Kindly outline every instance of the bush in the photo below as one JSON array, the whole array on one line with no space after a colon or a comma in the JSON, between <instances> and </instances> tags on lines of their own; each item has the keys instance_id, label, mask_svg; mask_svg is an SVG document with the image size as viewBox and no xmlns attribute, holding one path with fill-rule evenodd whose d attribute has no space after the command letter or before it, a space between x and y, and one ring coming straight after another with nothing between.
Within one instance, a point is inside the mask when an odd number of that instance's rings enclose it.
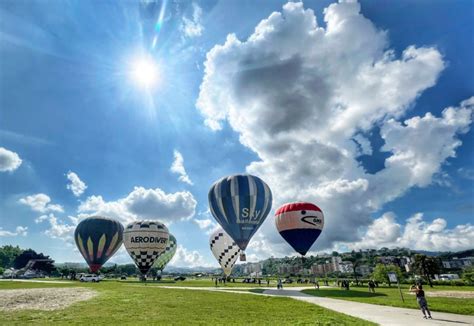
<instances>
[{"instance_id":1,"label":"bush","mask_svg":"<svg viewBox=\"0 0 474 326\"><path fill-rule=\"evenodd\" d=\"M439 285L456 286L464 286L468 285L467 283L462 280L434 280L433 283L433 285Z\"/></svg>"}]
</instances>

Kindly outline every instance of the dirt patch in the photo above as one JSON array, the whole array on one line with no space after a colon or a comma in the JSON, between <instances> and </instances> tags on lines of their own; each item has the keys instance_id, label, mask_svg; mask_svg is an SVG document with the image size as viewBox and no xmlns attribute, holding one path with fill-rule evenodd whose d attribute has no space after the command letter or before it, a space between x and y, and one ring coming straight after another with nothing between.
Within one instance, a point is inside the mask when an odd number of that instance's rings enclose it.
<instances>
[{"instance_id":1,"label":"dirt patch","mask_svg":"<svg viewBox=\"0 0 474 326\"><path fill-rule=\"evenodd\" d=\"M474 291L427 291L426 293L426 297L438 297L455 298L470 299L474 299ZM413 292L407 292L408 295L415 295L415 293Z\"/></svg>"},{"instance_id":2,"label":"dirt patch","mask_svg":"<svg viewBox=\"0 0 474 326\"><path fill-rule=\"evenodd\" d=\"M456 298L473 299L474 297L474 291L429 291L425 294L429 297L441 297Z\"/></svg>"},{"instance_id":3,"label":"dirt patch","mask_svg":"<svg viewBox=\"0 0 474 326\"><path fill-rule=\"evenodd\" d=\"M42 310L52 310L63 309L77 302L91 299L97 295L97 292L89 289L81 288L39 288L35 289L26 289L4 290L0 290L0 311L5 311L29 309Z\"/></svg>"}]
</instances>

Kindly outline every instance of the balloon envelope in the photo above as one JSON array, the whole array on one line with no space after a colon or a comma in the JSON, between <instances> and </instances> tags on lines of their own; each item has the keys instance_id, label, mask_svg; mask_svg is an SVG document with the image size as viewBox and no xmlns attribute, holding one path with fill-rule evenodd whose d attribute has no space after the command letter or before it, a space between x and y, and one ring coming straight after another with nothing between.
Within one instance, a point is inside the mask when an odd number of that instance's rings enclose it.
<instances>
[{"instance_id":1,"label":"balloon envelope","mask_svg":"<svg viewBox=\"0 0 474 326\"><path fill-rule=\"evenodd\" d=\"M177 242L175 237L171 234L169 234L169 240L167 245L163 253L160 254L157 258L154 264L154 266L158 268L159 270L163 270L165 267L173 257L175 255L177 247Z\"/></svg>"},{"instance_id":2,"label":"balloon envelope","mask_svg":"<svg viewBox=\"0 0 474 326\"><path fill-rule=\"evenodd\" d=\"M283 205L275 212L275 221L277 229L282 236L294 249L296 251L302 255L305 255L319 236L320 235L324 225L324 217L323 213L319 207L311 203L305 202L296 202Z\"/></svg>"},{"instance_id":3,"label":"balloon envelope","mask_svg":"<svg viewBox=\"0 0 474 326\"><path fill-rule=\"evenodd\" d=\"M213 254L218 261L223 270L225 275L228 276L230 275L233 267L240 253L240 250L238 246L234 241L223 229L220 229L211 234L209 241L211 250Z\"/></svg>"},{"instance_id":4,"label":"balloon envelope","mask_svg":"<svg viewBox=\"0 0 474 326\"><path fill-rule=\"evenodd\" d=\"M169 231L165 225L157 221L136 221L127 225L124 231L124 244L127 251L134 261L143 276L145 276L153 265L158 255L165 251L169 237Z\"/></svg>"},{"instance_id":5,"label":"balloon envelope","mask_svg":"<svg viewBox=\"0 0 474 326\"><path fill-rule=\"evenodd\" d=\"M113 219L97 216L92 216L81 221L77 226L75 230L74 236L77 247L88 264L90 269L93 273L97 272L108 259L113 256L122 244L123 234L123 227L121 223Z\"/></svg>"},{"instance_id":6,"label":"balloon envelope","mask_svg":"<svg viewBox=\"0 0 474 326\"><path fill-rule=\"evenodd\" d=\"M258 177L250 175L232 175L221 179L215 183L210 189L208 197L211 213L221 226L232 238L237 244L241 250L245 250L251 238L263 222L271 209L272 203L272 194L270 189L266 183Z\"/></svg>"}]
</instances>

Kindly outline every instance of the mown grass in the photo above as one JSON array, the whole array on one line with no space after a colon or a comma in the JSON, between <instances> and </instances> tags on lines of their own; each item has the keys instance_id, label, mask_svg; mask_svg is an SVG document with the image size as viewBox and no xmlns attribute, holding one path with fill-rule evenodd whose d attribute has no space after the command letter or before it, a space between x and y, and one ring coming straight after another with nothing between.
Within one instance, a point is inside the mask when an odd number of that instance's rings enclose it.
<instances>
[{"instance_id":1,"label":"mown grass","mask_svg":"<svg viewBox=\"0 0 474 326\"><path fill-rule=\"evenodd\" d=\"M353 288L348 291L337 288L322 288L319 290L303 290L304 293L310 294L315 296L324 297L382 305L418 309L419 308L414 295L409 294L409 287L403 284L402 291L405 301L401 301L399 290L395 287L387 288L376 288L376 293L369 293L367 289L359 288ZM474 287L437 286L433 288L427 287L423 289L427 292L426 296L430 310L435 311L454 313L468 315L474 315L474 299L439 297L430 297L429 291L473 291Z\"/></svg>"},{"instance_id":2,"label":"mown grass","mask_svg":"<svg viewBox=\"0 0 474 326\"><path fill-rule=\"evenodd\" d=\"M19 324L84 324L91 325L110 324L124 325L128 324L215 325L326 325L373 325L372 323L328 310L312 304L297 301L287 298L268 297L242 293L243 294L177 289L168 289L152 286L112 281L97 283L76 283L72 285L94 289L99 292L98 296L90 300L75 304L63 310L49 311L30 310L26 311L3 311L0 315L0 325ZM48 287L62 287L71 285L59 284L11 282L0 282L0 289Z\"/></svg>"}]
</instances>

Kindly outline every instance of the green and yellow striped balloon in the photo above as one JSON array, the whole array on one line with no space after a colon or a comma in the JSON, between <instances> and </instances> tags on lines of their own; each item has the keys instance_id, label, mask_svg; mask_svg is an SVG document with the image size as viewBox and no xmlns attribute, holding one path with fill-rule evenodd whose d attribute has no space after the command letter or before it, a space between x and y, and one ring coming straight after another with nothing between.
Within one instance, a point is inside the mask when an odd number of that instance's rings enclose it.
<instances>
[{"instance_id":1,"label":"green and yellow striped balloon","mask_svg":"<svg viewBox=\"0 0 474 326\"><path fill-rule=\"evenodd\" d=\"M169 238L167 246L164 252L158 256L155 262L154 267L155 267L162 271L169 262L172 259L176 252L177 246L177 242L175 237L171 234L169 234Z\"/></svg>"},{"instance_id":2,"label":"green and yellow striped balloon","mask_svg":"<svg viewBox=\"0 0 474 326\"><path fill-rule=\"evenodd\" d=\"M81 221L76 228L74 236L77 247L88 264L90 269L93 273L97 272L108 259L113 256L116 251L120 248L123 238L123 231L124 229L121 223L113 219L99 216L91 216Z\"/></svg>"}]
</instances>

